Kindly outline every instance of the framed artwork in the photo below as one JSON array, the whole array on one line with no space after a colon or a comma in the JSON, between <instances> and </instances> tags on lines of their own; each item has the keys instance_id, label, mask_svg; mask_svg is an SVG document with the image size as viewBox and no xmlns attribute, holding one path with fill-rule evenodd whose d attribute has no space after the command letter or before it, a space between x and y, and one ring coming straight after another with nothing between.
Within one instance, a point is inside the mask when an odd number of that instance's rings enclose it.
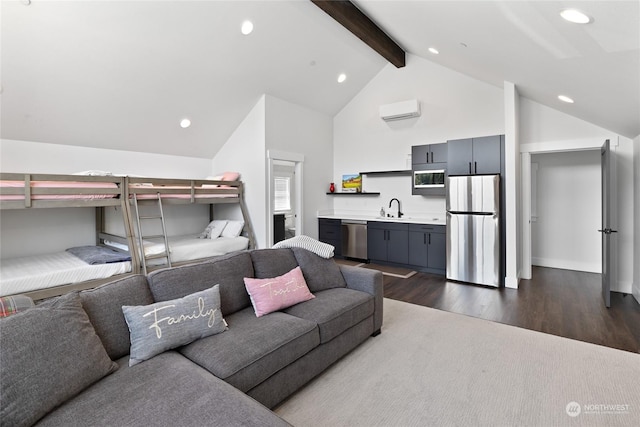
<instances>
[{"instance_id":1,"label":"framed artwork","mask_svg":"<svg viewBox=\"0 0 640 427\"><path fill-rule=\"evenodd\" d=\"M360 174L346 174L342 176L342 192L362 192L362 178Z\"/></svg>"}]
</instances>

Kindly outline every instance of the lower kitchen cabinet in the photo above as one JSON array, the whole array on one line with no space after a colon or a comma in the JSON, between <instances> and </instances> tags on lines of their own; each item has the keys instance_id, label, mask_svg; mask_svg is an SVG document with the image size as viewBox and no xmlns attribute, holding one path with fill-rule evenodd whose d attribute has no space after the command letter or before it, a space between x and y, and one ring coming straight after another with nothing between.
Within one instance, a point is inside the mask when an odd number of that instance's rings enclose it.
<instances>
[{"instance_id":1,"label":"lower kitchen cabinet","mask_svg":"<svg viewBox=\"0 0 640 427\"><path fill-rule=\"evenodd\" d=\"M330 244L334 247L334 256L339 258L342 257L342 236L341 219L318 218L319 234L319 241Z\"/></svg>"},{"instance_id":2,"label":"lower kitchen cabinet","mask_svg":"<svg viewBox=\"0 0 640 427\"><path fill-rule=\"evenodd\" d=\"M409 264L434 270L446 271L446 227L439 225L409 224Z\"/></svg>"},{"instance_id":3,"label":"lower kitchen cabinet","mask_svg":"<svg viewBox=\"0 0 640 427\"><path fill-rule=\"evenodd\" d=\"M409 260L409 224L400 223L374 222L367 222L367 242L368 258L373 262L378 261L402 264L408 264Z\"/></svg>"}]
</instances>

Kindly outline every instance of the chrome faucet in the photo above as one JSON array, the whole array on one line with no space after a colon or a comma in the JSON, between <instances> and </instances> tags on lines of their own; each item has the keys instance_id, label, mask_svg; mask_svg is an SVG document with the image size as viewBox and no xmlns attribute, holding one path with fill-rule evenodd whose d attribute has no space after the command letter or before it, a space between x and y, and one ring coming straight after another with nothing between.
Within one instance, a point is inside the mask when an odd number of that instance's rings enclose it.
<instances>
[{"instance_id":1,"label":"chrome faucet","mask_svg":"<svg viewBox=\"0 0 640 427\"><path fill-rule=\"evenodd\" d=\"M392 205L392 202L395 200L398 204L398 210L397 217L400 218L401 218L403 214L401 211L401 203L397 198L393 198L390 200L389 207L390 209Z\"/></svg>"}]
</instances>

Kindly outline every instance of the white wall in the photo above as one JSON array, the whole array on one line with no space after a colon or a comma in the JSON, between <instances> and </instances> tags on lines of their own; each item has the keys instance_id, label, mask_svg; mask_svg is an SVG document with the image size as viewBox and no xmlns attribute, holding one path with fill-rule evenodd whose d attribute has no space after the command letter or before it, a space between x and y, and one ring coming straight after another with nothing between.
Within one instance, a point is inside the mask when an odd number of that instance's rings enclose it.
<instances>
[{"instance_id":1,"label":"white wall","mask_svg":"<svg viewBox=\"0 0 640 427\"><path fill-rule=\"evenodd\" d=\"M334 117L333 154L333 181L339 186L343 174L367 171L408 169L407 160L412 145L438 143L457 138L502 134L505 129L504 122L503 89L486 84L423 59L409 54L406 67L398 69L391 65L387 66ZM333 197L333 209L337 211L356 211L371 215L377 215L382 205L387 209L390 198L396 197L402 201L403 211L409 215L430 214L444 215L445 206L443 197L411 196L411 180L409 176L394 177L367 177L363 183L363 191L380 191L380 197L345 196ZM378 110L380 105L416 98L420 101L422 114L419 118L386 123L380 119ZM323 184L328 188L329 180Z\"/></svg>"},{"instance_id":2,"label":"white wall","mask_svg":"<svg viewBox=\"0 0 640 427\"><path fill-rule=\"evenodd\" d=\"M1 172L68 174L89 170L99 170L122 174L175 178L204 178L212 173L210 160L206 159L133 152L12 140L0 140L0 168ZM60 251L72 246L89 245L95 244L95 210L91 208L56 209L10 210L2 211L0 218L0 258L10 258ZM174 210L170 209L167 213L167 227L169 234L175 235L196 232L208 223L208 211L199 206L187 212L178 212L175 218L171 214ZM114 207L108 211L110 218L117 217L116 223L121 218ZM189 221L183 221L184 215L189 215Z\"/></svg>"},{"instance_id":3,"label":"white wall","mask_svg":"<svg viewBox=\"0 0 640 427\"><path fill-rule=\"evenodd\" d=\"M67 174L89 170L101 170L120 175L136 175L167 178L204 178L211 174L211 164L209 159L165 155L159 154L135 152L33 142L10 140L0 140L0 171L5 172Z\"/></svg>"},{"instance_id":4,"label":"white wall","mask_svg":"<svg viewBox=\"0 0 640 427\"><path fill-rule=\"evenodd\" d=\"M632 291L635 298L640 304L640 135L633 140L634 159L633 163L634 187L634 238L634 259L633 263L634 267L634 280Z\"/></svg>"},{"instance_id":5,"label":"white wall","mask_svg":"<svg viewBox=\"0 0 640 427\"><path fill-rule=\"evenodd\" d=\"M255 235L257 247L262 248L266 247L266 193L267 189L266 176L265 153L265 96L262 96L251 111L216 155L212 161L213 169L215 174L221 173L225 171L236 171L240 173L244 185L245 193L244 198ZM234 219L241 219L241 213L237 205L230 205L225 209L219 209L216 213L217 218Z\"/></svg>"},{"instance_id":6,"label":"white wall","mask_svg":"<svg viewBox=\"0 0 640 427\"><path fill-rule=\"evenodd\" d=\"M332 144L333 122L330 116L309 109L272 96L266 96L266 149L304 155L303 176L303 214L302 234L318 238L317 214L318 210L326 210L330 205L330 200L326 193L332 177L333 167L333 155Z\"/></svg>"},{"instance_id":7,"label":"white wall","mask_svg":"<svg viewBox=\"0 0 640 427\"><path fill-rule=\"evenodd\" d=\"M601 236L596 230L600 228L601 216L600 152L596 150L585 151L537 154L531 156L531 162L537 164L537 194L533 194L537 207L537 219L531 224L532 234L532 264L540 266L601 273Z\"/></svg>"}]
</instances>

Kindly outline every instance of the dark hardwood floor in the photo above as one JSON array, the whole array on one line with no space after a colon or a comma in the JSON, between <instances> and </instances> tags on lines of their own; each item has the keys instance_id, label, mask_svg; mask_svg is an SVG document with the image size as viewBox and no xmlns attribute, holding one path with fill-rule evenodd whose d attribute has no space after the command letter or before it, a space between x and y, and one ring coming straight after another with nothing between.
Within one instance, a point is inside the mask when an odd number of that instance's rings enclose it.
<instances>
[{"instance_id":1,"label":"dark hardwood floor","mask_svg":"<svg viewBox=\"0 0 640 427\"><path fill-rule=\"evenodd\" d=\"M485 319L528 329L633 352L640 353L640 306L633 296L619 293L612 293L610 309L604 306L600 291L601 275L597 274L538 267L534 267L532 280L521 280L518 290L503 288L499 289L449 282L444 277L423 273L419 273L407 279L384 276L384 295L388 298Z\"/></svg>"}]
</instances>

